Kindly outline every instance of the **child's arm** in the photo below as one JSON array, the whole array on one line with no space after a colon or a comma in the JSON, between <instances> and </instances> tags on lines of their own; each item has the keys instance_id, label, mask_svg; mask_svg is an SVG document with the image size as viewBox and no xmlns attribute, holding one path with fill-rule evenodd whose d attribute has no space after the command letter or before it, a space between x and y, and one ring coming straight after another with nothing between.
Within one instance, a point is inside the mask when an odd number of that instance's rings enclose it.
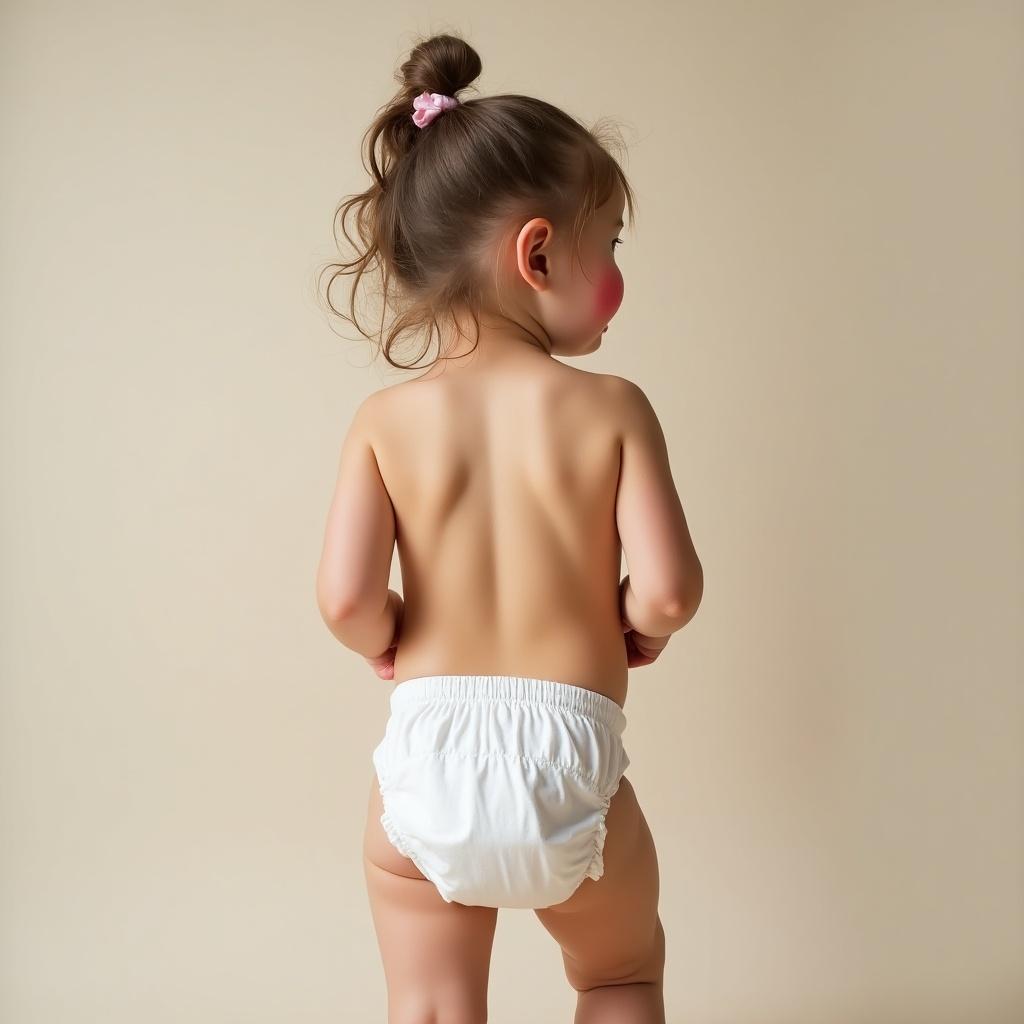
<instances>
[{"instance_id":1,"label":"child's arm","mask_svg":"<svg viewBox=\"0 0 1024 1024\"><path fill-rule=\"evenodd\" d=\"M664 434L650 401L636 384L618 377L622 428L620 470L615 510L617 528L629 571L620 584L620 607L626 623L638 633L651 637L665 637L684 626L695 614L703 593L703 570L692 541L671 472Z\"/></svg>"},{"instance_id":2,"label":"child's arm","mask_svg":"<svg viewBox=\"0 0 1024 1024\"><path fill-rule=\"evenodd\" d=\"M358 407L342 446L335 490L327 518L324 541L316 579L316 601L324 622L342 644L371 660L384 654L391 644L403 610L401 596L388 586L395 539L394 510L382 479L370 440L369 398Z\"/></svg>"}]
</instances>

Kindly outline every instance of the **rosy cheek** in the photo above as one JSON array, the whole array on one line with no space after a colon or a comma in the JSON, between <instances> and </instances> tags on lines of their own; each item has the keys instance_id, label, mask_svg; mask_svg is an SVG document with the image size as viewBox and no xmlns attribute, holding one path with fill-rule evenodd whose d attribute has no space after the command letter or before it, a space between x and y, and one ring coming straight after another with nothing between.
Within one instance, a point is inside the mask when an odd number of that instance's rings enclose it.
<instances>
[{"instance_id":1,"label":"rosy cheek","mask_svg":"<svg viewBox=\"0 0 1024 1024\"><path fill-rule=\"evenodd\" d=\"M624 292L623 278L621 272L615 267L609 267L603 272L596 289L595 310L598 320L609 321L614 315L621 304Z\"/></svg>"}]
</instances>

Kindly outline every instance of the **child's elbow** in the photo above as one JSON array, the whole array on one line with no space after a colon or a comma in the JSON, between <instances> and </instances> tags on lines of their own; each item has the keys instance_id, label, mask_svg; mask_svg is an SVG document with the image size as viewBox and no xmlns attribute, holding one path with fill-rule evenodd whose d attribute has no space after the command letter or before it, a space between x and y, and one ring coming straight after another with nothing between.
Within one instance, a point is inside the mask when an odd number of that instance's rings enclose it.
<instances>
[{"instance_id":1,"label":"child's elbow","mask_svg":"<svg viewBox=\"0 0 1024 1024\"><path fill-rule=\"evenodd\" d=\"M693 584L689 602L690 606L691 617L697 610L702 600L704 587L704 577L702 567L698 561L693 577Z\"/></svg>"},{"instance_id":2,"label":"child's elbow","mask_svg":"<svg viewBox=\"0 0 1024 1024\"><path fill-rule=\"evenodd\" d=\"M351 618L358 611L360 604L350 591L345 590L330 582L324 572L318 572L315 589L315 599L319 612L325 623L330 624L341 622Z\"/></svg>"},{"instance_id":3,"label":"child's elbow","mask_svg":"<svg viewBox=\"0 0 1024 1024\"><path fill-rule=\"evenodd\" d=\"M704 586L702 569L698 564L697 571L687 575L688 583L678 596L669 601L663 609L663 615L675 622L679 622L679 629L693 618L702 600Z\"/></svg>"}]
</instances>

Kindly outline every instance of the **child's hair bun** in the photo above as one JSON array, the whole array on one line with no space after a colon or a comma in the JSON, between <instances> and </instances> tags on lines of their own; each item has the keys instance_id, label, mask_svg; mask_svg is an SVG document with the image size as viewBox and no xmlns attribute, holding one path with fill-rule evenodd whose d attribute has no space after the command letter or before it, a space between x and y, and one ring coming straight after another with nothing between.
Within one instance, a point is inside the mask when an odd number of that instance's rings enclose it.
<instances>
[{"instance_id":1,"label":"child's hair bun","mask_svg":"<svg viewBox=\"0 0 1024 1024\"><path fill-rule=\"evenodd\" d=\"M424 91L452 96L471 85L480 75L482 67L480 58L475 49L464 40L451 34L439 34L422 41L413 48L407 60L401 64L397 78L409 92L418 94Z\"/></svg>"}]
</instances>

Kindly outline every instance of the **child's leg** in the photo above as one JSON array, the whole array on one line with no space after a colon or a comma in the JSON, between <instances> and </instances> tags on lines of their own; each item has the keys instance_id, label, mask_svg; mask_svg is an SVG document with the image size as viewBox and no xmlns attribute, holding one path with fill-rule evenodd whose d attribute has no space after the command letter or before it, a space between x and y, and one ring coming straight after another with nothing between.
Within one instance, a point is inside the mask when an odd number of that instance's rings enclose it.
<instances>
[{"instance_id":1,"label":"child's leg","mask_svg":"<svg viewBox=\"0 0 1024 1024\"><path fill-rule=\"evenodd\" d=\"M658 911L659 869L652 836L629 780L623 775L606 816L607 833L603 854L604 872L600 879L585 879L575 893L559 905L534 911L538 918L561 946L567 978L578 994L575 1024L665 1024L663 990L665 935Z\"/></svg>"},{"instance_id":2,"label":"child's leg","mask_svg":"<svg viewBox=\"0 0 1024 1024\"><path fill-rule=\"evenodd\" d=\"M372 777L363 853L363 860L369 900L385 973L388 995L388 1023L440 1021L450 1024L476 1024L487 1019L487 999L490 959L497 918L496 908L471 906L443 900L435 886L390 843L379 820L383 811L376 775Z\"/></svg>"}]
</instances>

